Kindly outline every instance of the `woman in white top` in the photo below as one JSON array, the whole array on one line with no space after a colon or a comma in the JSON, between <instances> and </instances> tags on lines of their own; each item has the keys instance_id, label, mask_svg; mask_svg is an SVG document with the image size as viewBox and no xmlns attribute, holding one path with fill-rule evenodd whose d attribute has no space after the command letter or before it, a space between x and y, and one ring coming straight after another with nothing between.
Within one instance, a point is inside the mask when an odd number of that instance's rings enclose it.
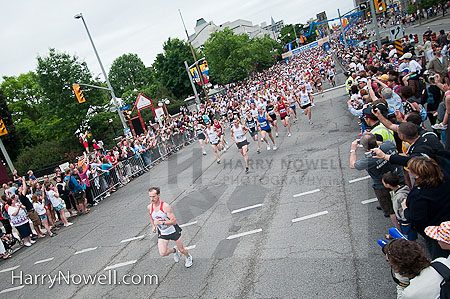
<instances>
[{"instance_id":1,"label":"woman in white top","mask_svg":"<svg viewBox=\"0 0 450 299\"><path fill-rule=\"evenodd\" d=\"M57 190L52 183L48 182L45 185L45 192L47 195L53 207L59 214L60 218L62 221L65 227L72 225L74 223L68 222L68 221L65 215L65 209L62 201L58 194Z\"/></svg>"},{"instance_id":2,"label":"woman in white top","mask_svg":"<svg viewBox=\"0 0 450 299\"><path fill-rule=\"evenodd\" d=\"M248 142L245 135L248 131L248 128L242 125L239 120L238 118L234 118L233 121L233 125L231 129L231 136L233 140L236 144L238 148L239 151L244 158L246 166L246 172L247 174L249 170L248 165L248 157L247 153L248 149Z\"/></svg>"},{"instance_id":3,"label":"woman in white top","mask_svg":"<svg viewBox=\"0 0 450 299\"><path fill-rule=\"evenodd\" d=\"M24 245L28 247L32 245L35 241L31 240L32 231L30 227L29 220L26 213L26 207L19 202L15 200L15 195L11 198L7 198L6 202L8 206L7 210L12 226L18 230L19 234L23 241Z\"/></svg>"},{"instance_id":4,"label":"woman in white top","mask_svg":"<svg viewBox=\"0 0 450 299\"><path fill-rule=\"evenodd\" d=\"M51 238L52 237L54 236L54 233L52 233L49 227L48 218L46 214L46 210L44 205L45 204L40 202L38 196L35 194L33 194L32 197L33 208L39 216L44 227L47 231Z\"/></svg>"},{"instance_id":5,"label":"woman in white top","mask_svg":"<svg viewBox=\"0 0 450 299\"><path fill-rule=\"evenodd\" d=\"M214 152L217 160L217 164L221 164L220 158L217 150L221 150L221 146L220 142L219 133L216 127L211 125L211 121L209 121L205 124L207 125L205 132L206 132L207 143L209 141Z\"/></svg>"}]
</instances>

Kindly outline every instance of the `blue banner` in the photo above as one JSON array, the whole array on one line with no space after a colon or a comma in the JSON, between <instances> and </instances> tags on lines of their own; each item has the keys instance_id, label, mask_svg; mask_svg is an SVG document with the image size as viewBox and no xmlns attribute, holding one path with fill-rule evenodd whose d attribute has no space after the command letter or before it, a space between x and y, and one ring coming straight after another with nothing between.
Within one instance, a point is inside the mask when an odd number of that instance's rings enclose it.
<instances>
[{"instance_id":1,"label":"blue banner","mask_svg":"<svg viewBox=\"0 0 450 299\"><path fill-rule=\"evenodd\" d=\"M130 105L127 105L120 108L121 111L128 110L130 107Z\"/></svg>"}]
</instances>

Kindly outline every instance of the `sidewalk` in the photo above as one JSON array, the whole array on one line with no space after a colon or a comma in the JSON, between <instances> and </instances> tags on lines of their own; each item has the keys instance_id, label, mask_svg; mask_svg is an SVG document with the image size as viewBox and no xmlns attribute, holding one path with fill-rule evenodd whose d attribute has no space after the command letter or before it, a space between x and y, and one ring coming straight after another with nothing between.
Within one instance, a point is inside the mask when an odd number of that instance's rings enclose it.
<instances>
[{"instance_id":1,"label":"sidewalk","mask_svg":"<svg viewBox=\"0 0 450 299\"><path fill-rule=\"evenodd\" d=\"M429 19L423 19L421 23L422 24L416 24L409 27L410 28L415 28L420 27L424 25L428 24L437 20L444 19L450 19L450 10L448 10L445 16L440 15L436 17L433 17ZM419 20L415 21L418 22L418 21Z\"/></svg>"}]
</instances>

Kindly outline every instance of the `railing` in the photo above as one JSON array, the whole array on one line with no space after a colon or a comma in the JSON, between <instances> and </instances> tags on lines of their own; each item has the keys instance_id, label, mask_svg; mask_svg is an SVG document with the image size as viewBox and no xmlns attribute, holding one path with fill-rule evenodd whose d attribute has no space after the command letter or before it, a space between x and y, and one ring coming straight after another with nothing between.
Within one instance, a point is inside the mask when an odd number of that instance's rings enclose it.
<instances>
[{"instance_id":1,"label":"railing","mask_svg":"<svg viewBox=\"0 0 450 299\"><path fill-rule=\"evenodd\" d=\"M185 146L195 141L193 130L185 130L185 131L172 135L166 139L162 138L156 145L151 147L148 151L144 152L138 153L124 160L120 161L113 167L106 171L98 172L92 177L89 180L91 187L87 188L86 192L91 192L92 198L96 200L109 196L110 192L126 184L132 179L141 175L146 172L152 167L165 159Z\"/></svg>"}]
</instances>

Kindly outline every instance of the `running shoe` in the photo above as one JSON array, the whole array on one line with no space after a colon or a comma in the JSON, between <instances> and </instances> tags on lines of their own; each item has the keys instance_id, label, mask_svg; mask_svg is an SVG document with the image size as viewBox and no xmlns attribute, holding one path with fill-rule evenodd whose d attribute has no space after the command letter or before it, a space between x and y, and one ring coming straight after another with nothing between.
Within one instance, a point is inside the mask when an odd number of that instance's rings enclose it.
<instances>
[{"instance_id":1,"label":"running shoe","mask_svg":"<svg viewBox=\"0 0 450 299\"><path fill-rule=\"evenodd\" d=\"M271 148L268 144L267 149L268 152L269 150L270 152Z\"/></svg>"},{"instance_id":2,"label":"running shoe","mask_svg":"<svg viewBox=\"0 0 450 299\"><path fill-rule=\"evenodd\" d=\"M174 249L173 258L176 264L177 263L178 263L180 259L179 253L177 247L175 246L172 248Z\"/></svg>"},{"instance_id":3,"label":"running shoe","mask_svg":"<svg viewBox=\"0 0 450 299\"><path fill-rule=\"evenodd\" d=\"M32 240L30 240L31 245L32 244L36 243L36 241Z\"/></svg>"},{"instance_id":4,"label":"running shoe","mask_svg":"<svg viewBox=\"0 0 450 299\"><path fill-rule=\"evenodd\" d=\"M24 246L29 247L33 245L30 243L24 243Z\"/></svg>"},{"instance_id":5,"label":"running shoe","mask_svg":"<svg viewBox=\"0 0 450 299\"><path fill-rule=\"evenodd\" d=\"M313 104L312 102L311 107L315 107L316 106L314 102ZM322 96L323 98L323 93Z\"/></svg>"},{"instance_id":6,"label":"running shoe","mask_svg":"<svg viewBox=\"0 0 450 299\"><path fill-rule=\"evenodd\" d=\"M274 145L273 148L274 152L277 148L276 145Z\"/></svg>"},{"instance_id":7,"label":"running shoe","mask_svg":"<svg viewBox=\"0 0 450 299\"><path fill-rule=\"evenodd\" d=\"M190 254L188 255L190 256L186 257L185 262L185 267L187 268L191 267L193 263L193 259L191 255Z\"/></svg>"},{"instance_id":8,"label":"running shoe","mask_svg":"<svg viewBox=\"0 0 450 299\"><path fill-rule=\"evenodd\" d=\"M207 154L206 151L203 151L203 155L206 155Z\"/></svg>"},{"instance_id":9,"label":"running shoe","mask_svg":"<svg viewBox=\"0 0 450 299\"><path fill-rule=\"evenodd\" d=\"M440 123L438 124L432 125L431 127L436 130L446 130L448 126L447 125L447 124Z\"/></svg>"},{"instance_id":10,"label":"running shoe","mask_svg":"<svg viewBox=\"0 0 450 299\"><path fill-rule=\"evenodd\" d=\"M221 164L220 158L218 161L217 159L217 164Z\"/></svg>"},{"instance_id":11,"label":"running shoe","mask_svg":"<svg viewBox=\"0 0 450 299\"><path fill-rule=\"evenodd\" d=\"M258 146L257 150L258 155L261 151L259 147Z\"/></svg>"},{"instance_id":12,"label":"running shoe","mask_svg":"<svg viewBox=\"0 0 450 299\"><path fill-rule=\"evenodd\" d=\"M248 173L249 172L249 168L247 166L245 172Z\"/></svg>"},{"instance_id":13,"label":"running shoe","mask_svg":"<svg viewBox=\"0 0 450 299\"><path fill-rule=\"evenodd\" d=\"M290 133L289 132L287 136L290 137L293 135Z\"/></svg>"},{"instance_id":14,"label":"running shoe","mask_svg":"<svg viewBox=\"0 0 450 299\"><path fill-rule=\"evenodd\" d=\"M277 131L275 135L277 138L279 135Z\"/></svg>"},{"instance_id":15,"label":"running shoe","mask_svg":"<svg viewBox=\"0 0 450 299\"><path fill-rule=\"evenodd\" d=\"M309 119L309 124L312 125L314 123L310 120Z\"/></svg>"},{"instance_id":16,"label":"running shoe","mask_svg":"<svg viewBox=\"0 0 450 299\"><path fill-rule=\"evenodd\" d=\"M68 221L67 225L63 225L66 227L73 225L73 223L69 222Z\"/></svg>"}]
</instances>

